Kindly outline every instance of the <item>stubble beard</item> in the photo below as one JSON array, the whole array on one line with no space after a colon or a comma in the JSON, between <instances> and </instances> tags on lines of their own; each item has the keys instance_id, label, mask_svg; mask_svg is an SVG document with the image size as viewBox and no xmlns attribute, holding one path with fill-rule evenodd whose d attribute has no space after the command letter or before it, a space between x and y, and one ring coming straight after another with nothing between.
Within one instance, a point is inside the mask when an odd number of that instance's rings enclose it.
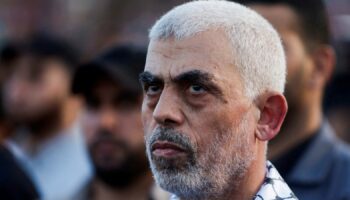
<instances>
[{"instance_id":1,"label":"stubble beard","mask_svg":"<svg viewBox=\"0 0 350 200\"><path fill-rule=\"evenodd\" d=\"M206 149L202 151L202 155L198 155L197 145L191 143L189 138L184 134L171 129L158 129L150 138L146 138L146 147L147 155L149 159L152 172L158 185L164 189L174 194L181 199L201 200L210 199L221 199L227 194L238 189L241 181L255 157L253 152L250 148L250 141L247 132L248 125L247 121L244 117L235 130L223 130L216 134L213 140ZM152 142L158 138L169 138L171 142L176 142L171 139L175 134L177 139L178 144L186 147L190 147L189 151L188 162L184 165L180 167L169 167L169 163L166 159L156 158L152 156L151 148Z\"/></svg>"}]
</instances>

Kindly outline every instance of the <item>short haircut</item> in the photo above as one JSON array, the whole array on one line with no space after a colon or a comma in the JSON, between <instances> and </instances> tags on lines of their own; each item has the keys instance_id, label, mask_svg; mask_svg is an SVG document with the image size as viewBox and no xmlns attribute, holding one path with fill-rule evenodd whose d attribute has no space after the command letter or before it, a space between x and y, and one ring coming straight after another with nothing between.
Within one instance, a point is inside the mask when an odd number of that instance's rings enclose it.
<instances>
[{"instance_id":1,"label":"short haircut","mask_svg":"<svg viewBox=\"0 0 350 200\"><path fill-rule=\"evenodd\" d=\"M164 40L169 38L173 38L179 40L191 37L201 32L213 30L223 31L231 42L233 49L232 56L234 63L238 70L242 79L246 96L252 99L266 91L275 91L283 94L286 75L286 64L284 51L279 36L273 27L262 17L254 11L246 7L233 2L223 1L193 1L176 7L161 17L150 30L149 36L150 40Z\"/></svg>"},{"instance_id":2,"label":"short haircut","mask_svg":"<svg viewBox=\"0 0 350 200\"><path fill-rule=\"evenodd\" d=\"M236 1L247 5L253 4L270 5L284 5L292 9L295 13L297 17L297 25L299 26L297 31L303 42L305 46L308 51L312 51L320 45L329 44L331 43L331 36L327 12L324 2L324 0L240 0Z\"/></svg>"},{"instance_id":3,"label":"short haircut","mask_svg":"<svg viewBox=\"0 0 350 200\"><path fill-rule=\"evenodd\" d=\"M11 41L4 45L0 52L0 62L5 65L10 63L18 59L23 56L33 56L39 60L43 60L49 58L53 58L63 62L66 65L64 66L69 72L73 72L78 63L79 59L79 55L75 48L74 48L66 41L60 38L59 38L45 34L39 33L34 35L28 40L23 42Z\"/></svg>"}]
</instances>

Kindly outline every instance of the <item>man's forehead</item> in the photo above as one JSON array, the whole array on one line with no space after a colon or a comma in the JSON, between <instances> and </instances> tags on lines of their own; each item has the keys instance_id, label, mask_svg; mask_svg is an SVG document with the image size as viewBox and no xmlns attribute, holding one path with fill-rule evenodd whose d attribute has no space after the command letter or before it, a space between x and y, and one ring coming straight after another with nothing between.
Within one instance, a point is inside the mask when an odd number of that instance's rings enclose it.
<instances>
[{"instance_id":1,"label":"man's forehead","mask_svg":"<svg viewBox=\"0 0 350 200\"><path fill-rule=\"evenodd\" d=\"M213 79L225 78L223 76L224 73L220 67L216 63L210 62L199 62L195 60L189 61L190 62L175 60L172 61L170 60L167 62L148 62L145 67L145 71L149 72L151 74L156 76L161 77L164 79L172 79L183 74L190 72L196 71L197 72L201 72L198 74L205 74L209 76Z\"/></svg>"},{"instance_id":2,"label":"man's forehead","mask_svg":"<svg viewBox=\"0 0 350 200\"><path fill-rule=\"evenodd\" d=\"M99 94L102 96L108 96L117 94L122 93L129 94L133 94L137 93L137 92L129 88L128 87L128 86L120 82L119 82L107 77L103 78L103 76L98 79L95 82L91 87L90 90L94 93Z\"/></svg>"},{"instance_id":3,"label":"man's forehead","mask_svg":"<svg viewBox=\"0 0 350 200\"><path fill-rule=\"evenodd\" d=\"M142 94L140 92L132 90L124 85L122 84L117 83L110 80L101 80L93 85L87 93L85 97L91 97L108 100L114 100L114 99L122 96L125 99L129 99L133 103L136 99L141 98Z\"/></svg>"},{"instance_id":4,"label":"man's forehead","mask_svg":"<svg viewBox=\"0 0 350 200\"><path fill-rule=\"evenodd\" d=\"M231 43L226 35L222 31L216 30L218 31L204 31L197 34L193 36L186 37L179 39L170 38L164 39L151 39L148 50L146 66L147 68L147 63L157 61L167 61L176 62L184 64L200 65L206 64L220 66L227 63L233 62L232 55L233 50L232 49Z\"/></svg>"},{"instance_id":5,"label":"man's forehead","mask_svg":"<svg viewBox=\"0 0 350 200\"><path fill-rule=\"evenodd\" d=\"M53 57L43 58L36 57L34 56L25 55L20 57L11 65L12 69L10 70L24 72L40 73L49 72L50 70L59 68L66 69L65 65L67 65L65 63Z\"/></svg>"},{"instance_id":6,"label":"man's forehead","mask_svg":"<svg viewBox=\"0 0 350 200\"><path fill-rule=\"evenodd\" d=\"M151 40L149 46L148 51L148 55L163 56L167 58L171 58L173 53L174 54L180 52L180 51L185 52L191 51L195 53L197 52L199 53L205 45L204 40L194 41L193 40L197 38L196 35L195 37L178 40L176 40L173 38L164 39L158 40Z\"/></svg>"}]
</instances>

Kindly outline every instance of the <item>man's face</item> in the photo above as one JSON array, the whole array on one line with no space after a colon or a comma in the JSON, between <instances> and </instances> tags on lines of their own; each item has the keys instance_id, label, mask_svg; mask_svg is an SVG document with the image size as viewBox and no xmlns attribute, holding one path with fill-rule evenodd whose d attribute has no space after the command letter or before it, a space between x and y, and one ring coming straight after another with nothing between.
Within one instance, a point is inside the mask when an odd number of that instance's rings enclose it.
<instances>
[{"instance_id":1,"label":"man's face","mask_svg":"<svg viewBox=\"0 0 350 200\"><path fill-rule=\"evenodd\" d=\"M187 39L177 41L170 39L158 41L151 40L149 47L145 71L140 77L144 90L144 98L142 108L142 114L146 143L147 154L151 164L151 168L159 185L165 189L179 196L185 196L194 199L223 192L228 187L232 188L238 184L254 157L254 133L256 122L252 114L252 102L245 96L241 79L233 64L232 49L226 35L219 31L208 31Z\"/></svg>"},{"instance_id":2,"label":"man's face","mask_svg":"<svg viewBox=\"0 0 350 200\"><path fill-rule=\"evenodd\" d=\"M303 103L308 101L308 86L311 75L313 68L312 60L310 56L307 52L304 45L299 33L298 29L300 29L298 18L296 14L292 9L287 6L283 5L267 5L253 4L249 6L256 11L268 20L280 34L284 47L286 55L287 61L287 80L286 84L285 95L287 99L289 107L290 115L296 107L300 107Z\"/></svg>"},{"instance_id":3,"label":"man's face","mask_svg":"<svg viewBox=\"0 0 350 200\"><path fill-rule=\"evenodd\" d=\"M141 99L140 95L136 95L127 90L123 90L111 81L100 81L92 88L90 93L85 96L86 109L83 118L83 126L86 137L91 158L95 168L97 177L110 185L118 187L126 186L136 178L148 170L148 163L144 151L145 150L143 139L140 107L141 103Z\"/></svg>"},{"instance_id":4,"label":"man's face","mask_svg":"<svg viewBox=\"0 0 350 200\"><path fill-rule=\"evenodd\" d=\"M54 58L40 59L36 59L30 56L25 56L20 58L10 66L12 70L9 76L5 81L4 86L4 105L9 115L16 121L27 123L37 122L49 116L57 114L61 108L61 107L69 95L70 76L65 68L64 63L61 62Z\"/></svg>"}]
</instances>

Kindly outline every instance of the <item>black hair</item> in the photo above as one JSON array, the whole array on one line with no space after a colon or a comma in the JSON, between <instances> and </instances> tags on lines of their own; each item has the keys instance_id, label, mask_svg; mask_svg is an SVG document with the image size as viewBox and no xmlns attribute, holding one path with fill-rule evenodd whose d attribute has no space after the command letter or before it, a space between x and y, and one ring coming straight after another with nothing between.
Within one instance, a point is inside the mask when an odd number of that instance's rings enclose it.
<instances>
[{"instance_id":1,"label":"black hair","mask_svg":"<svg viewBox=\"0 0 350 200\"><path fill-rule=\"evenodd\" d=\"M76 72L73 79L73 84L72 89L73 93L86 95L90 93L92 88L98 81L103 80L110 80L117 83L121 87L124 89L135 93L135 95L141 95L142 91L139 81L138 76L143 70L145 65L146 55L146 48L137 47L133 46L123 45L121 46L114 46L91 61L84 64L79 67Z\"/></svg>"},{"instance_id":2,"label":"black hair","mask_svg":"<svg viewBox=\"0 0 350 200\"><path fill-rule=\"evenodd\" d=\"M22 56L28 55L33 56L40 60L48 58L54 58L63 62L67 68L68 72L73 72L79 60L79 56L77 51L66 41L60 38L40 33L33 35L30 39L23 42L13 41L8 42L4 45L0 52L0 63L5 65L10 63L16 60Z\"/></svg>"},{"instance_id":3,"label":"black hair","mask_svg":"<svg viewBox=\"0 0 350 200\"><path fill-rule=\"evenodd\" d=\"M329 44L331 43L331 34L329 26L327 11L323 0L237 0L236 2L246 5L256 4L271 5L285 5L292 9L298 17L298 31L303 42L307 50L312 51L320 45Z\"/></svg>"}]
</instances>

